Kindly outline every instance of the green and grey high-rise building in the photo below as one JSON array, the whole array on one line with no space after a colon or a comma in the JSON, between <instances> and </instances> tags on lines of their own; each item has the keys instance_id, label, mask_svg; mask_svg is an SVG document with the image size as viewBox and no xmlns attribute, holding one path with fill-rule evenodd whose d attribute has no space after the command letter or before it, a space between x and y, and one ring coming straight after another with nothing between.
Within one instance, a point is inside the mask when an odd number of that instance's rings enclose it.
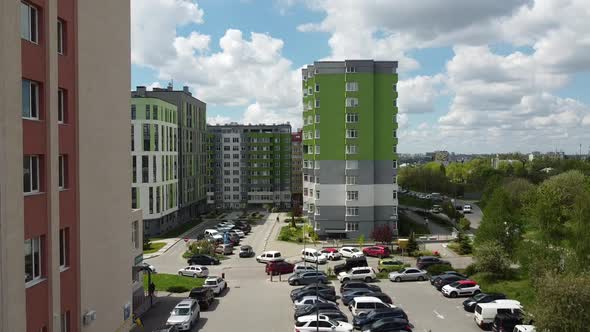
<instances>
[{"instance_id":1,"label":"green and grey high-rise building","mask_svg":"<svg viewBox=\"0 0 590 332\"><path fill-rule=\"evenodd\" d=\"M397 61L347 60L343 61L319 61L302 69L303 108L303 190L304 210L320 236L354 238L361 235L370 236L374 228L381 225L389 225L397 234L397 112Z\"/></svg>"}]
</instances>

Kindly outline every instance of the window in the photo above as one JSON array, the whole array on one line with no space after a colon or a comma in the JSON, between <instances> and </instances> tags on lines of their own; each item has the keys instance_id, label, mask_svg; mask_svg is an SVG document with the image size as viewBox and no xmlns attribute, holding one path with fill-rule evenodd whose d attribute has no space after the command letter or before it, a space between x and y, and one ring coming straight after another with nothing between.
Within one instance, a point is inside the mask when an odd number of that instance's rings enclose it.
<instances>
[{"instance_id":1,"label":"window","mask_svg":"<svg viewBox=\"0 0 590 332\"><path fill-rule=\"evenodd\" d=\"M346 107L357 107L359 102L358 103L358 98L346 98Z\"/></svg>"},{"instance_id":2,"label":"window","mask_svg":"<svg viewBox=\"0 0 590 332\"><path fill-rule=\"evenodd\" d=\"M346 216L358 216L359 214L359 208L357 207L347 207L346 210ZM347 224L347 231L348 229L348 222Z\"/></svg>"},{"instance_id":3,"label":"window","mask_svg":"<svg viewBox=\"0 0 590 332\"><path fill-rule=\"evenodd\" d=\"M354 73L356 72L356 68L353 66L349 66L351 67L346 67L346 73Z\"/></svg>"},{"instance_id":4,"label":"window","mask_svg":"<svg viewBox=\"0 0 590 332\"><path fill-rule=\"evenodd\" d=\"M397 130L393 130L392 134L393 138L397 138Z\"/></svg>"},{"instance_id":5,"label":"window","mask_svg":"<svg viewBox=\"0 0 590 332\"><path fill-rule=\"evenodd\" d=\"M232 137L232 142L235 143L239 143L239 138L238 137L234 137L233 139Z\"/></svg>"},{"instance_id":6,"label":"window","mask_svg":"<svg viewBox=\"0 0 590 332\"><path fill-rule=\"evenodd\" d=\"M63 155L59 155L58 158L58 185L59 189L63 189L67 188L67 173L68 175L67 169L68 171L67 162L67 156Z\"/></svg>"},{"instance_id":7,"label":"window","mask_svg":"<svg viewBox=\"0 0 590 332\"><path fill-rule=\"evenodd\" d=\"M137 105L133 104L131 106L131 119L134 120L136 119L136 106Z\"/></svg>"},{"instance_id":8,"label":"window","mask_svg":"<svg viewBox=\"0 0 590 332\"><path fill-rule=\"evenodd\" d=\"M132 209L136 209L138 208L137 199L137 187L132 187L132 192L131 190L132 198Z\"/></svg>"},{"instance_id":9,"label":"window","mask_svg":"<svg viewBox=\"0 0 590 332\"><path fill-rule=\"evenodd\" d=\"M23 172L24 178L24 193L32 193L39 192L40 188L39 167L39 156L33 155L24 156L24 165L23 163L24 168Z\"/></svg>"},{"instance_id":10,"label":"window","mask_svg":"<svg viewBox=\"0 0 590 332\"><path fill-rule=\"evenodd\" d=\"M359 227L359 223L357 222L347 222L345 226L345 230L348 232L358 231ZM358 208L353 208L356 209L356 214L354 215L358 215Z\"/></svg>"},{"instance_id":11,"label":"window","mask_svg":"<svg viewBox=\"0 0 590 332\"><path fill-rule=\"evenodd\" d=\"M59 19L58 18L57 25L57 48L58 54L64 55L65 51L65 40L66 42L65 35L65 22Z\"/></svg>"},{"instance_id":12,"label":"window","mask_svg":"<svg viewBox=\"0 0 590 332\"><path fill-rule=\"evenodd\" d=\"M224 140L225 143L229 143L230 142L230 138L229 137L225 137Z\"/></svg>"},{"instance_id":13,"label":"window","mask_svg":"<svg viewBox=\"0 0 590 332\"><path fill-rule=\"evenodd\" d=\"M160 197L160 186L156 187L156 213L160 213L161 202Z\"/></svg>"},{"instance_id":14,"label":"window","mask_svg":"<svg viewBox=\"0 0 590 332\"><path fill-rule=\"evenodd\" d=\"M36 43L38 42L38 11L35 7L24 2L21 2L21 38Z\"/></svg>"},{"instance_id":15,"label":"window","mask_svg":"<svg viewBox=\"0 0 590 332\"><path fill-rule=\"evenodd\" d=\"M396 83L393 83L392 86L392 91L394 92L398 91L396 89Z\"/></svg>"},{"instance_id":16,"label":"window","mask_svg":"<svg viewBox=\"0 0 590 332\"><path fill-rule=\"evenodd\" d=\"M152 214L153 214L153 187L149 187L149 213Z\"/></svg>"},{"instance_id":17,"label":"window","mask_svg":"<svg viewBox=\"0 0 590 332\"><path fill-rule=\"evenodd\" d=\"M149 124L143 124L143 151L150 151L151 132L150 128L151 129Z\"/></svg>"},{"instance_id":18,"label":"window","mask_svg":"<svg viewBox=\"0 0 590 332\"><path fill-rule=\"evenodd\" d=\"M316 190L316 199L320 199L320 190Z\"/></svg>"},{"instance_id":19,"label":"window","mask_svg":"<svg viewBox=\"0 0 590 332\"><path fill-rule=\"evenodd\" d=\"M151 116L150 115L150 106L148 103L146 106L145 104L145 109L146 115L145 119L149 120Z\"/></svg>"},{"instance_id":20,"label":"window","mask_svg":"<svg viewBox=\"0 0 590 332\"><path fill-rule=\"evenodd\" d=\"M153 105L153 120L158 120L158 107L157 105Z\"/></svg>"},{"instance_id":21,"label":"window","mask_svg":"<svg viewBox=\"0 0 590 332\"><path fill-rule=\"evenodd\" d=\"M393 160L393 168L396 169L397 169L397 160Z\"/></svg>"},{"instance_id":22,"label":"window","mask_svg":"<svg viewBox=\"0 0 590 332\"><path fill-rule=\"evenodd\" d=\"M395 144L392 149L393 154L394 153L397 153L397 148Z\"/></svg>"},{"instance_id":23,"label":"window","mask_svg":"<svg viewBox=\"0 0 590 332\"><path fill-rule=\"evenodd\" d=\"M348 92L351 92L358 91L358 82L346 82L345 86L345 90Z\"/></svg>"},{"instance_id":24,"label":"window","mask_svg":"<svg viewBox=\"0 0 590 332\"><path fill-rule=\"evenodd\" d=\"M41 237L35 237L24 241L25 259L25 282L28 282L40 279L42 274L41 263Z\"/></svg>"},{"instance_id":25,"label":"window","mask_svg":"<svg viewBox=\"0 0 590 332\"><path fill-rule=\"evenodd\" d=\"M22 117L28 119L39 119L39 87L38 83L29 80L23 79L22 82Z\"/></svg>"},{"instance_id":26,"label":"window","mask_svg":"<svg viewBox=\"0 0 590 332\"><path fill-rule=\"evenodd\" d=\"M346 169L358 169L358 160L346 160Z\"/></svg>"},{"instance_id":27,"label":"window","mask_svg":"<svg viewBox=\"0 0 590 332\"><path fill-rule=\"evenodd\" d=\"M132 158L132 182L135 183L137 182L137 176L136 172L137 168L137 158L138 157L134 156Z\"/></svg>"},{"instance_id":28,"label":"window","mask_svg":"<svg viewBox=\"0 0 590 332\"><path fill-rule=\"evenodd\" d=\"M315 92L320 92L320 88L319 84L315 84Z\"/></svg>"},{"instance_id":29,"label":"window","mask_svg":"<svg viewBox=\"0 0 590 332\"><path fill-rule=\"evenodd\" d=\"M59 238L59 245L60 261L59 265L61 270L63 270L69 266L69 228L62 228L64 229L60 229Z\"/></svg>"},{"instance_id":30,"label":"window","mask_svg":"<svg viewBox=\"0 0 590 332\"><path fill-rule=\"evenodd\" d=\"M320 154L320 145L316 145L315 148L315 154Z\"/></svg>"},{"instance_id":31,"label":"window","mask_svg":"<svg viewBox=\"0 0 590 332\"><path fill-rule=\"evenodd\" d=\"M393 179L393 184L396 184L397 182L397 176L394 176Z\"/></svg>"},{"instance_id":32,"label":"window","mask_svg":"<svg viewBox=\"0 0 590 332\"><path fill-rule=\"evenodd\" d=\"M153 182L157 182L157 171L156 156L152 156L152 168Z\"/></svg>"},{"instance_id":33,"label":"window","mask_svg":"<svg viewBox=\"0 0 590 332\"><path fill-rule=\"evenodd\" d=\"M357 154L358 152L357 146L355 145L346 145L346 153L349 154Z\"/></svg>"},{"instance_id":34,"label":"window","mask_svg":"<svg viewBox=\"0 0 590 332\"><path fill-rule=\"evenodd\" d=\"M358 200L359 194L359 192L357 191L347 191L347 200Z\"/></svg>"},{"instance_id":35,"label":"window","mask_svg":"<svg viewBox=\"0 0 590 332\"><path fill-rule=\"evenodd\" d=\"M320 138L320 131L321 130L317 129L315 131L315 138L318 139Z\"/></svg>"},{"instance_id":36,"label":"window","mask_svg":"<svg viewBox=\"0 0 590 332\"><path fill-rule=\"evenodd\" d=\"M71 312L67 311L61 314L61 332L70 332L70 313Z\"/></svg>"},{"instance_id":37,"label":"window","mask_svg":"<svg viewBox=\"0 0 590 332\"><path fill-rule=\"evenodd\" d=\"M347 129L346 132L346 138L358 138L358 130L354 129Z\"/></svg>"},{"instance_id":38,"label":"window","mask_svg":"<svg viewBox=\"0 0 590 332\"><path fill-rule=\"evenodd\" d=\"M317 114L315 116L315 123L320 123L320 116L321 115Z\"/></svg>"},{"instance_id":39,"label":"window","mask_svg":"<svg viewBox=\"0 0 590 332\"><path fill-rule=\"evenodd\" d=\"M66 97L67 95L64 89L58 89L58 123L62 124L65 122L66 108L66 101L67 101Z\"/></svg>"},{"instance_id":40,"label":"window","mask_svg":"<svg viewBox=\"0 0 590 332\"><path fill-rule=\"evenodd\" d=\"M149 181L149 161L148 156L142 156L142 183L148 183Z\"/></svg>"},{"instance_id":41,"label":"window","mask_svg":"<svg viewBox=\"0 0 590 332\"><path fill-rule=\"evenodd\" d=\"M346 122L349 123L356 123L360 120L359 119L358 113L346 113Z\"/></svg>"},{"instance_id":42,"label":"window","mask_svg":"<svg viewBox=\"0 0 590 332\"><path fill-rule=\"evenodd\" d=\"M357 184L357 176L346 176L346 184L350 185L354 185Z\"/></svg>"},{"instance_id":43,"label":"window","mask_svg":"<svg viewBox=\"0 0 590 332\"><path fill-rule=\"evenodd\" d=\"M132 224L132 244L134 249L139 249L139 236L138 221L133 221Z\"/></svg>"},{"instance_id":44,"label":"window","mask_svg":"<svg viewBox=\"0 0 590 332\"><path fill-rule=\"evenodd\" d=\"M315 161L315 169L320 169L320 161ZM319 184L319 179L318 182Z\"/></svg>"},{"instance_id":45,"label":"window","mask_svg":"<svg viewBox=\"0 0 590 332\"><path fill-rule=\"evenodd\" d=\"M397 191L393 191L393 200L396 200L397 198Z\"/></svg>"},{"instance_id":46,"label":"window","mask_svg":"<svg viewBox=\"0 0 590 332\"><path fill-rule=\"evenodd\" d=\"M315 99L315 108L319 108L320 106L320 100L319 99Z\"/></svg>"}]
</instances>

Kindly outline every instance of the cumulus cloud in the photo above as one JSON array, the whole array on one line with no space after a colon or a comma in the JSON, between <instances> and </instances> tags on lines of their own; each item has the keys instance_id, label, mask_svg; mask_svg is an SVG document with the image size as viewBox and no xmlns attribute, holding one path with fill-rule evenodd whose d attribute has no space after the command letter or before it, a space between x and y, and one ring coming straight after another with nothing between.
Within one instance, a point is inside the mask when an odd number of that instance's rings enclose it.
<instances>
[{"instance_id":1,"label":"cumulus cloud","mask_svg":"<svg viewBox=\"0 0 590 332\"><path fill-rule=\"evenodd\" d=\"M433 76L418 76L408 79L399 81L397 87L399 94L398 104L400 112L405 113L426 113L434 111L434 104L436 99L443 91L443 87L445 83L445 77L441 74Z\"/></svg>"},{"instance_id":2,"label":"cumulus cloud","mask_svg":"<svg viewBox=\"0 0 590 332\"><path fill-rule=\"evenodd\" d=\"M230 117L218 115L216 115L212 117L207 117L207 124L215 125L218 124L226 124L232 122L232 120Z\"/></svg>"}]
</instances>

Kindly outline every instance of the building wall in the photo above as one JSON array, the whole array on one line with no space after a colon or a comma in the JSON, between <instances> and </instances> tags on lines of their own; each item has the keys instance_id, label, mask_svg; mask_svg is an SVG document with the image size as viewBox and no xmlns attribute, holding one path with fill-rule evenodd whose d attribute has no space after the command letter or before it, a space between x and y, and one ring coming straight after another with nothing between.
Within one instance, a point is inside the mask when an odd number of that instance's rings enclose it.
<instances>
[{"instance_id":1,"label":"building wall","mask_svg":"<svg viewBox=\"0 0 590 332\"><path fill-rule=\"evenodd\" d=\"M303 101L304 108L303 149L303 196L304 206L320 235L340 233L353 238L361 234L369 235L375 226L385 223L397 229L397 187L395 183L397 159L397 78L395 62L378 62L363 60L338 62L317 62L302 71L303 79L302 88L304 92ZM358 192L358 199L348 199L347 192ZM346 89L347 84L357 84L357 90ZM347 183L346 176L355 178L354 184ZM357 168L348 167L348 163L359 163ZM359 104L350 104L348 99L355 99ZM359 121L348 121L353 117L357 117ZM346 71L353 66L354 72ZM348 213L347 208L355 209Z\"/></svg>"},{"instance_id":2,"label":"building wall","mask_svg":"<svg viewBox=\"0 0 590 332\"><path fill-rule=\"evenodd\" d=\"M80 227L81 311L82 315L92 310L96 311L96 320L88 325L82 325L82 331L128 331L131 321L130 317L124 320L124 307L131 304L132 283L130 266L134 265L131 238L131 204L130 189L131 185L130 122L129 114L130 58L130 4L128 0L106 0L102 1L81 1L78 5L78 43L79 47L78 76L79 142L80 165L79 180Z\"/></svg>"},{"instance_id":3,"label":"building wall","mask_svg":"<svg viewBox=\"0 0 590 332\"><path fill-rule=\"evenodd\" d=\"M133 184L132 191L132 209L141 208L143 212L143 217L146 234L151 235L159 234L166 230L177 226L176 213L178 209L178 172L177 115L176 106L156 98L142 97L133 97L131 101L132 127L132 180ZM147 181L144 182L144 166L147 171ZM143 165L145 158L147 156L147 165ZM147 119L147 112L148 106L150 115ZM154 117L156 110L159 114ZM146 142L145 137L149 137ZM146 127L149 131L145 132Z\"/></svg>"},{"instance_id":4,"label":"building wall","mask_svg":"<svg viewBox=\"0 0 590 332\"><path fill-rule=\"evenodd\" d=\"M15 46L20 46L20 1L0 1L0 71L3 75L0 79L0 286L0 331L26 331L26 321L25 289L22 277L24 269L23 250L24 229L23 224L24 217L23 186L23 167L22 160L23 156L21 104L21 65L21 48Z\"/></svg>"},{"instance_id":5,"label":"building wall","mask_svg":"<svg viewBox=\"0 0 590 332\"><path fill-rule=\"evenodd\" d=\"M303 202L302 196L303 190L303 179L302 168L303 164L302 143L302 133L303 132L299 131L292 134L292 147L291 151L292 155L292 177L291 184L292 206L301 206Z\"/></svg>"}]
</instances>

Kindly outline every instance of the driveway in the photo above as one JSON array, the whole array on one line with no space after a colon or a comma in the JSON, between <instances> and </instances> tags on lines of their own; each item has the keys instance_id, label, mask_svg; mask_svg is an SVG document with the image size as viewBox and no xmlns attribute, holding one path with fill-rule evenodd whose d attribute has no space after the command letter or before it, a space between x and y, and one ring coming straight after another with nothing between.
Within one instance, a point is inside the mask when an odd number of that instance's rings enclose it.
<instances>
[{"instance_id":1,"label":"driveway","mask_svg":"<svg viewBox=\"0 0 590 332\"><path fill-rule=\"evenodd\" d=\"M464 214L467 219L471 222L471 229L478 229L482 219L483 215L482 211L479 206L474 204L476 202L475 201L456 199L455 200L455 205L463 205L468 204L472 206L472 213L468 214Z\"/></svg>"}]
</instances>

